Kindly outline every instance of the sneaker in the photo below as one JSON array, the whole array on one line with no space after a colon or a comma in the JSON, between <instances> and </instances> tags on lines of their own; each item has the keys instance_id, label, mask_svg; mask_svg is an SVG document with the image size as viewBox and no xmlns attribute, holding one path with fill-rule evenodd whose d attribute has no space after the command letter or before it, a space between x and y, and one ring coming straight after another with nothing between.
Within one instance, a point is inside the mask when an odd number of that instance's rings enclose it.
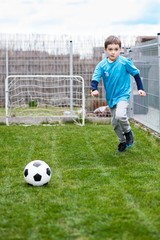
<instances>
[{"instance_id":1,"label":"sneaker","mask_svg":"<svg viewBox=\"0 0 160 240\"><path fill-rule=\"evenodd\" d=\"M132 131L127 132L129 133L125 133L126 141L126 143L127 147L132 146L134 142L134 140L133 136Z\"/></svg>"},{"instance_id":2,"label":"sneaker","mask_svg":"<svg viewBox=\"0 0 160 240\"><path fill-rule=\"evenodd\" d=\"M122 142L124 143L120 143L118 146L118 150L119 152L123 152L126 148L127 147L126 142Z\"/></svg>"}]
</instances>

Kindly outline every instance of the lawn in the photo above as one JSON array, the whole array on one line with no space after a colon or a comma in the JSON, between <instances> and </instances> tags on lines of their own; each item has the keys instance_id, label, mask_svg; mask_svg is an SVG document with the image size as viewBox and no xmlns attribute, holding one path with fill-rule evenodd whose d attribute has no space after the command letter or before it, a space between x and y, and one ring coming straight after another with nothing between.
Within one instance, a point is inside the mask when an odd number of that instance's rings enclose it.
<instances>
[{"instance_id":1,"label":"lawn","mask_svg":"<svg viewBox=\"0 0 160 240\"><path fill-rule=\"evenodd\" d=\"M82 127L71 124L67 124L59 126L9 126L1 125L0 128L0 198L0 239L5 240L15 239L26 240L140 240L156 240L160 239L160 142L158 138L140 128L132 123L135 140L134 146L121 153L116 152L118 142L110 124L88 124ZM48 186L34 187L27 185L23 178L23 170L26 164L35 159L39 159L45 161L50 167L52 171L52 176Z\"/></svg>"}]
</instances>

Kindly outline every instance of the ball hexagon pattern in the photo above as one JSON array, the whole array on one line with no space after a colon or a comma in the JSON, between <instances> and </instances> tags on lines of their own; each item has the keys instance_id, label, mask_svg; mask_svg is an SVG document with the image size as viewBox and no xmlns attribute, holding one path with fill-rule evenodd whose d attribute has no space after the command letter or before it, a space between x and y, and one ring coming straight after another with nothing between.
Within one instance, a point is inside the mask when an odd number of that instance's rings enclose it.
<instances>
[{"instance_id":1,"label":"ball hexagon pattern","mask_svg":"<svg viewBox=\"0 0 160 240\"><path fill-rule=\"evenodd\" d=\"M24 176L25 181L30 185L35 186L42 186L48 184L49 180L50 181L52 173L51 174L51 170L48 164L45 162L41 160L34 160L30 162L25 166L23 174Z\"/></svg>"}]
</instances>

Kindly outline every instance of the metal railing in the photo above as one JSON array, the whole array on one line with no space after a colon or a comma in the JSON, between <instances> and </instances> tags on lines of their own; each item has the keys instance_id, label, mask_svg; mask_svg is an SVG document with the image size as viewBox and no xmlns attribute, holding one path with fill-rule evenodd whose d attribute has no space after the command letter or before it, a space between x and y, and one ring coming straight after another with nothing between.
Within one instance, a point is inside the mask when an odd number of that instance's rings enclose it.
<instances>
[{"instance_id":1,"label":"metal railing","mask_svg":"<svg viewBox=\"0 0 160 240\"><path fill-rule=\"evenodd\" d=\"M138 96L136 86L134 81L132 81L133 94L131 100L131 113L132 118L136 120L151 129L159 133L160 133L160 34L158 34L156 39L154 40L142 43L133 47L130 55L133 60L135 65L139 68L145 90L147 94L144 98Z\"/></svg>"}]
</instances>

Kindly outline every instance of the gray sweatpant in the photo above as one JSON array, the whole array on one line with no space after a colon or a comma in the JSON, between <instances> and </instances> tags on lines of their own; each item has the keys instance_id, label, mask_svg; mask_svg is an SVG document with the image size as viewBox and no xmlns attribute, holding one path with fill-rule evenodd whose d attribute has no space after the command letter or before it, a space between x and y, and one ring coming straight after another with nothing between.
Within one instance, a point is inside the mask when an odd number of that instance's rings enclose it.
<instances>
[{"instance_id":1,"label":"gray sweatpant","mask_svg":"<svg viewBox=\"0 0 160 240\"><path fill-rule=\"evenodd\" d=\"M131 129L127 114L127 109L129 104L128 102L123 100L123 101L118 102L116 106L110 109L111 110L112 118L112 123L111 121L114 130L118 138L119 142L125 142L126 140L124 134L125 133L129 132Z\"/></svg>"}]
</instances>

